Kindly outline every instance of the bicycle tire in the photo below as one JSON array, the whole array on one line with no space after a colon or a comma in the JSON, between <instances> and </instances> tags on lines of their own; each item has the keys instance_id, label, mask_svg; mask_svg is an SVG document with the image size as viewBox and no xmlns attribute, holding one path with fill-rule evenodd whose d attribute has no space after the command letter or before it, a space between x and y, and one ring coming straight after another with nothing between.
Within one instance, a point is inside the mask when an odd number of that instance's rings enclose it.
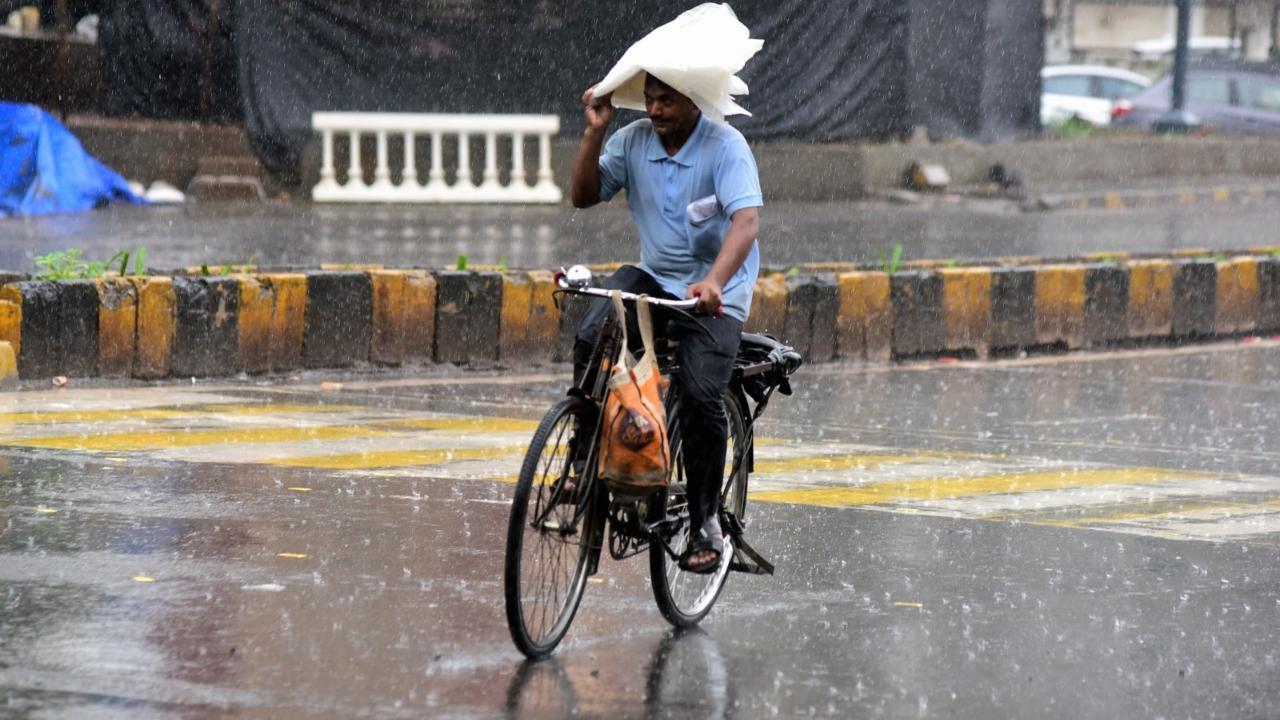
<instances>
[{"instance_id":1,"label":"bicycle tire","mask_svg":"<svg viewBox=\"0 0 1280 720\"><path fill-rule=\"evenodd\" d=\"M661 543L654 543L650 549L650 575L654 597L662 616L675 627L683 628L696 626L712 608L725 585L733 552L731 540L726 533L723 559L716 572L707 574L688 573L680 569L677 562L670 557ZM726 478L722 484L721 499L725 506L740 518L744 516L746 504L747 467L741 456L745 453L746 427L744 413L735 397L726 391L724 401L730 438L726 450ZM665 493L664 502L666 517L687 513L687 502L681 480L684 476L683 459L683 442L678 433L672 448L672 479ZM690 529L687 520L667 542L678 553L687 545ZM672 414L672 426L678 421L678 402L676 412Z\"/></svg>"},{"instance_id":2,"label":"bicycle tire","mask_svg":"<svg viewBox=\"0 0 1280 720\"><path fill-rule=\"evenodd\" d=\"M596 508L594 473L589 470L577 480L577 500L560 502L561 487L558 481L571 471L569 440L576 433L593 440L595 431L594 414L588 401L571 397L561 400L547 412L535 432L526 451L513 496L505 551L504 592L508 626L515 646L532 660L549 655L564 637L580 604L589 571L592 540L600 518Z\"/></svg>"}]
</instances>

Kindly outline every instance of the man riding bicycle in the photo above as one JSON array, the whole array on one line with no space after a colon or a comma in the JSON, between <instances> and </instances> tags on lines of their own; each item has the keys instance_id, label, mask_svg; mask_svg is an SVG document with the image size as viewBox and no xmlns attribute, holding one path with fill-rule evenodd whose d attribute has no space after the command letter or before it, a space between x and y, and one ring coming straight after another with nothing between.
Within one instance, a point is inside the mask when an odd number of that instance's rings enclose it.
<instances>
[{"instance_id":1,"label":"man riding bicycle","mask_svg":"<svg viewBox=\"0 0 1280 720\"><path fill-rule=\"evenodd\" d=\"M728 431L722 397L730 378L759 269L758 210L763 204L756 162L741 132L705 114L696 102L652 73L644 74L644 105L647 116L620 129L604 144L605 132L613 117L611 94L595 97L595 86L582 95L586 128L572 174L571 191L573 206L585 209L624 191L641 241L641 263L622 267L603 283L606 288L671 298L697 298L697 317L671 314L670 330L679 340L679 380L684 391L680 418L684 442L691 527L690 544L679 559L682 569L700 573L715 572L724 556L723 533L717 518ZM593 344L612 308L607 301L595 300L577 330L574 351L575 381L580 382L587 372ZM665 323L658 323L654 330L663 333Z\"/></svg>"}]
</instances>

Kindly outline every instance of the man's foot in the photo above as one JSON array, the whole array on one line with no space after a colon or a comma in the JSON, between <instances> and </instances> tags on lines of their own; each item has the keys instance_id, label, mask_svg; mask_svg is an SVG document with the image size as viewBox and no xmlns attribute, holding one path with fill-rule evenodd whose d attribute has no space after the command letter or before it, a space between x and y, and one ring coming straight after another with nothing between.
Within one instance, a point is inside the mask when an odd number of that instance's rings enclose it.
<instances>
[{"instance_id":1,"label":"man's foot","mask_svg":"<svg viewBox=\"0 0 1280 720\"><path fill-rule=\"evenodd\" d=\"M704 574L711 573L718 569L724 552L724 544L723 535L717 518L713 516L705 521L691 540L688 547L679 559L679 567L685 571L698 574Z\"/></svg>"}]
</instances>

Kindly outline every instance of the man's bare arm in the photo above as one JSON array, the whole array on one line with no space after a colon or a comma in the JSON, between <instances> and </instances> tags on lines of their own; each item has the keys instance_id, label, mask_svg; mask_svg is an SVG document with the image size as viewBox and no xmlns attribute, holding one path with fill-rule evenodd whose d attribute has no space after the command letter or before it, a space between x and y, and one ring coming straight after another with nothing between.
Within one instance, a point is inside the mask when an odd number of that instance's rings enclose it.
<instances>
[{"instance_id":1,"label":"man's bare arm","mask_svg":"<svg viewBox=\"0 0 1280 720\"><path fill-rule=\"evenodd\" d=\"M600 202L599 189L599 159L607 127L613 116L613 108L611 104L611 94L599 99L592 99L592 88L586 91L582 97L586 127L578 153L574 163L571 180L571 200L574 207L581 208L590 207Z\"/></svg>"},{"instance_id":2,"label":"man's bare arm","mask_svg":"<svg viewBox=\"0 0 1280 720\"><path fill-rule=\"evenodd\" d=\"M720 315L721 311L723 288L745 262L757 237L759 220L758 208L750 207L739 210L733 214L730 228L726 234L720 251L710 270L703 279L689 286L686 297L699 297L697 309L705 314Z\"/></svg>"}]
</instances>

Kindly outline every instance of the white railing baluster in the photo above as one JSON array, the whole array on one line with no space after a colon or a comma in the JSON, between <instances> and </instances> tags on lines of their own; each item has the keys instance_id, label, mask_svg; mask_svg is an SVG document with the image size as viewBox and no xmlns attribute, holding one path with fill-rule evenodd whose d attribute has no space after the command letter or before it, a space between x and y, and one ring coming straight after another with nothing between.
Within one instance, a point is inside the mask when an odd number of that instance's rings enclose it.
<instances>
[{"instance_id":1,"label":"white railing baluster","mask_svg":"<svg viewBox=\"0 0 1280 720\"><path fill-rule=\"evenodd\" d=\"M471 179L470 156L470 138L468 132L462 132L457 134L459 139L458 162L459 164L456 177L455 190L461 190L472 185Z\"/></svg>"},{"instance_id":2,"label":"white railing baluster","mask_svg":"<svg viewBox=\"0 0 1280 720\"><path fill-rule=\"evenodd\" d=\"M512 135L512 151L513 159L510 185L516 190L522 191L527 189L527 184L524 163L523 133L517 132Z\"/></svg>"},{"instance_id":3,"label":"white railing baluster","mask_svg":"<svg viewBox=\"0 0 1280 720\"><path fill-rule=\"evenodd\" d=\"M319 182L313 191L313 195L330 195L340 190L336 180L336 173L334 165L333 136L333 131L325 128L322 132L322 161Z\"/></svg>"},{"instance_id":4,"label":"white railing baluster","mask_svg":"<svg viewBox=\"0 0 1280 720\"><path fill-rule=\"evenodd\" d=\"M491 131L486 133L485 140L485 158L482 182L478 191L490 199L500 199L503 193L503 189L499 182L497 166L497 150L496 133Z\"/></svg>"},{"instance_id":5,"label":"white railing baluster","mask_svg":"<svg viewBox=\"0 0 1280 720\"><path fill-rule=\"evenodd\" d=\"M374 179L371 189L383 194L393 187L390 181L390 168L388 158L388 140L386 131L381 130L376 133L376 165Z\"/></svg>"},{"instance_id":6,"label":"white railing baluster","mask_svg":"<svg viewBox=\"0 0 1280 720\"><path fill-rule=\"evenodd\" d=\"M539 162L538 181L533 190L533 200L547 202L558 202L560 198L559 188L555 186L552 178L551 159L550 132L541 132L539 136Z\"/></svg>"},{"instance_id":7,"label":"white railing baluster","mask_svg":"<svg viewBox=\"0 0 1280 720\"><path fill-rule=\"evenodd\" d=\"M408 189L416 190L418 187L416 165L416 158L415 137L414 133L410 131L406 131L403 136L404 138L404 168L402 176L402 186Z\"/></svg>"},{"instance_id":8,"label":"white railing baluster","mask_svg":"<svg viewBox=\"0 0 1280 720\"><path fill-rule=\"evenodd\" d=\"M429 174L429 182L426 188L428 196L433 200L439 200L445 198L448 189L445 180L445 173L443 161L443 134L438 131L432 133L431 166Z\"/></svg>"},{"instance_id":9,"label":"white railing baluster","mask_svg":"<svg viewBox=\"0 0 1280 720\"><path fill-rule=\"evenodd\" d=\"M346 185L361 188L365 186L361 162L360 133L357 131L351 131L349 135L350 139L350 159L348 171L348 179Z\"/></svg>"},{"instance_id":10,"label":"white railing baluster","mask_svg":"<svg viewBox=\"0 0 1280 720\"><path fill-rule=\"evenodd\" d=\"M559 119L554 116L513 115L466 115L322 112L313 114L313 128L322 134L322 158L319 181L311 193L316 202L559 202L562 196L551 175L551 137L559 131ZM350 138L350 161L346 182L338 184L335 169L335 135L342 132ZM366 184L361 159L360 140L363 134L374 134L376 141L376 161L372 183ZM416 138L418 134L431 136L431 163L425 187L419 183L419 172L416 161ZM538 165L536 185L530 187L524 156L526 135L538 135ZM484 163L479 186L472 179L470 137L484 133ZM391 133L400 133L404 139L403 159L398 158L402 182L393 184L389 142ZM455 181L448 184L442 143L446 135L458 138ZM511 135L510 181L504 185L499 174L499 135Z\"/></svg>"}]
</instances>

